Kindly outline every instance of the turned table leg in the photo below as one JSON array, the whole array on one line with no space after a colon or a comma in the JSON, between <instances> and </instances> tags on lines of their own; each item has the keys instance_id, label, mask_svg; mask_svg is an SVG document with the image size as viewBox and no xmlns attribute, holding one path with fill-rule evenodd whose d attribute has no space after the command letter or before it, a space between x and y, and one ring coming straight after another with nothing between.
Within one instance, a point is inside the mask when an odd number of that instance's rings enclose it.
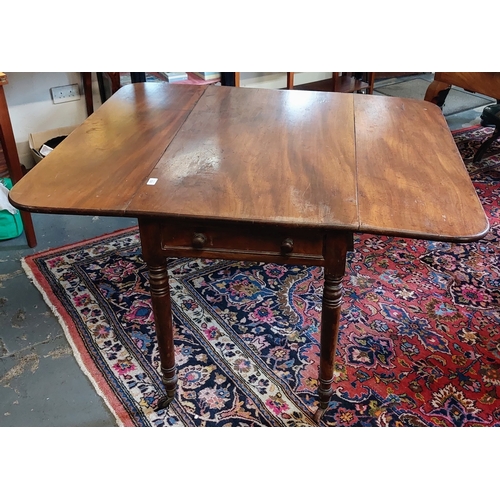
<instances>
[{"instance_id":1,"label":"turned table leg","mask_svg":"<svg viewBox=\"0 0 500 500\"><path fill-rule=\"evenodd\" d=\"M322 306L320 346L320 357L319 380L318 392L320 408L326 409L330 400L333 391L332 387L335 355L337 343L340 318L342 297L343 293L342 280L343 276L325 275Z\"/></svg>"},{"instance_id":2,"label":"turned table leg","mask_svg":"<svg viewBox=\"0 0 500 500\"><path fill-rule=\"evenodd\" d=\"M161 251L160 229L158 223L150 220L139 220L139 226L143 257L148 267L151 297L160 357L160 367L166 395L159 400L157 409L167 408L175 398L177 386L177 376L172 321L170 292L166 260Z\"/></svg>"},{"instance_id":3,"label":"turned table leg","mask_svg":"<svg viewBox=\"0 0 500 500\"><path fill-rule=\"evenodd\" d=\"M177 386L177 379L174 344L172 322L170 293L168 275L166 264L166 259L164 258L164 263L159 265L148 264L151 296L160 356L162 380L166 393L166 395L159 400L157 409L168 407L175 397Z\"/></svg>"},{"instance_id":4,"label":"turned table leg","mask_svg":"<svg viewBox=\"0 0 500 500\"><path fill-rule=\"evenodd\" d=\"M339 232L326 237L324 250L325 264L325 272L321 322L320 351L319 383L318 390L320 413L318 419L327 407L333 392L332 387L335 357L340 321L343 290L342 281L345 271L347 252L353 249L352 233Z\"/></svg>"}]
</instances>

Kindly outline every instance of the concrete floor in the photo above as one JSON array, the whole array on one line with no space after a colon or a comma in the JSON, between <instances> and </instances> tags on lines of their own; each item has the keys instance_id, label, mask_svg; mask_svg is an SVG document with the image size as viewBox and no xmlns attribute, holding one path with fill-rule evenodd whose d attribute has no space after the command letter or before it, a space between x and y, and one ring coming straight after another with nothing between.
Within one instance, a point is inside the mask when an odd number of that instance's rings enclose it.
<instances>
[{"instance_id":1,"label":"concrete floor","mask_svg":"<svg viewBox=\"0 0 500 500\"><path fill-rule=\"evenodd\" d=\"M112 426L116 424L114 418L79 367L67 342L61 326L21 267L20 259L24 256L97 236L136 224L136 219L32 214L38 245L34 250L27 246L24 234L17 238L0 242L0 426Z\"/></svg>"},{"instance_id":2,"label":"concrete floor","mask_svg":"<svg viewBox=\"0 0 500 500\"><path fill-rule=\"evenodd\" d=\"M0 242L0 427L78 426L101 427L116 425L115 419L76 362L59 323L48 307L35 287L28 279L21 267L20 259L24 256L104 234L119 229L132 226L137 222L133 219L33 214L33 218L38 244L34 250L27 246L24 234L15 239ZM482 108L467 111L446 118L450 128L454 130L479 123L479 118ZM381 85L411 78L407 77L402 79L378 82L376 88ZM430 81L432 75L423 75Z\"/></svg>"}]
</instances>

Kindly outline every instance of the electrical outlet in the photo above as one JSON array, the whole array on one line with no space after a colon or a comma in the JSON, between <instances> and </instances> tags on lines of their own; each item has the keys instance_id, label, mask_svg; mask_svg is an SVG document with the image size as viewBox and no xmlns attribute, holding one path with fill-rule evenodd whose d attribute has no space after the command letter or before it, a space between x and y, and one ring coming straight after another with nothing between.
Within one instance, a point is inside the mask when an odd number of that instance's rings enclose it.
<instances>
[{"instance_id":1,"label":"electrical outlet","mask_svg":"<svg viewBox=\"0 0 500 500\"><path fill-rule=\"evenodd\" d=\"M56 104L80 99L80 90L78 84L70 84L70 85L55 87L50 89L52 97L53 103Z\"/></svg>"}]
</instances>

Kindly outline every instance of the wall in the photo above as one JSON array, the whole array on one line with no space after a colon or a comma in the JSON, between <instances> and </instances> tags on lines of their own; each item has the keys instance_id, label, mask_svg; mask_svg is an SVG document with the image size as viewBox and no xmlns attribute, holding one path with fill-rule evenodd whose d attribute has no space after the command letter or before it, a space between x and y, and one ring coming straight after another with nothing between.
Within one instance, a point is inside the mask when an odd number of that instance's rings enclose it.
<instances>
[{"instance_id":1,"label":"wall","mask_svg":"<svg viewBox=\"0 0 500 500\"><path fill-rule=\"evenodd\" d=\"M86 119L87 114L81 79L81 73L76 72L44 73L24 73L6 72L8 83L4 88L15 138L21 163L28 168L32 167L34 163L28 145L28 135L33 132L40 132L64 126L78 125ZM56 104L52 102L50 88L63 85L79 83L81 96L80 100ZM97 82L93 80L94 104L95 108L101 103L98 94ZM95 72L92 79L95 80Z\"/></svg>"},{"instance_id":2,"label":"wall","mask_svg":"<svg viewBox=\"0 0 500 500\"><path fill-rule=\"evenodd\" d=\"M81 73L75 72L20 73L6 72L9 84L4 87L15 138L21 163L30 169L34 164L28 144L28 137L30 133L39 132L65 126L77 125L83 122L87 116L86 108L81 79ZM286 73L267 73L247 72L241 74L241 87L276 88L286 88ZM52 102L50 90L53 87L62 86L76 83L80 84L80 100L56 104ZM295 85L331 78L331 73L308 73L296 73L294 79ZM94 110L100 105L100 100L95 73L92 74L93 84Z\"/></svg>"}]
</instances>

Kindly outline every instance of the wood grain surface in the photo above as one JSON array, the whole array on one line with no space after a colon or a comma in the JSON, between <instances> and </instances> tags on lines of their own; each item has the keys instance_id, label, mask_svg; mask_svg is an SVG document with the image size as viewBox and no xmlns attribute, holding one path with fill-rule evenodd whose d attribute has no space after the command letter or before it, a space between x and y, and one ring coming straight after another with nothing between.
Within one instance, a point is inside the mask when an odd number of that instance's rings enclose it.
<instances>
[{"instance_id":1,"label":"wood grain surface","mask_svg":"<svg viewBox=\"0 0 500 500\"><path fill-rule=\"evenodd\" d=\"M173 138L204 90L202 87L155 84L126 85L116 93L116 97L107 101L55 149L25 176L11 195L12 202L21 204L28 210L42 212L114 215L126 215L126 208L137 189L145 180Z\"/></svg>"},{"instance_id":2,"label":"wood grain surface","mask_svg":"<svg viewBox=\"0 0 500 500\"><path fill-rule=\"evenodd\" d=\"M146 83L125 86L112 97L15 186L11 193L12 204L32 211L149 217L189 221L204 219L217 222L233 221L247 228L249 223L314 229L359 231L412 237L462 241L481 238L488 230L487 219L439 108L425 101L380 96L226 87L207 87Z\"/></svg>"},{"instance_id":3,"label":"wood grain surface","mask_svg":"<svg viewBox=\"0 0 500 500\"><path fill-rule=\"evenodd\" d=\"M357 225L353 105L352 96L339 94L284 91L227 87L209 87L202 97L168 149L151 173L151 177L159 179L154 186L143 184L128 207L129 213L144 215L162 213L166 215L237 221L274 222L312 227L323 226L355 229Z\"/></svg>"},{"instance_id":4,"label":"wood grain surface","mask_svg":"<svg viewBox=\"0 0 500 500\"><path fill-rule=\"evenodd\" d=\"M434 81L439 83L457 86L467 91L479 93L496 99L500 99L500 72L436 72L434 76ZM427 95L425 99L430 100Z\"/></svg>"},{"instance_id":5,"label":"wood grain surface","mask_svg":"<svg viewBox=\"0 0 500 500\"><path fill-rule=\"evenodd\" d=\"M445 120L439 108L433 104L417 100L363 95L355 95L356 143L358 174L359 231L364 232L386 234L403 234L410 237L443 240L461 240L476 239L488 230L488 222Z\"/></svg>"}]
</instances>

